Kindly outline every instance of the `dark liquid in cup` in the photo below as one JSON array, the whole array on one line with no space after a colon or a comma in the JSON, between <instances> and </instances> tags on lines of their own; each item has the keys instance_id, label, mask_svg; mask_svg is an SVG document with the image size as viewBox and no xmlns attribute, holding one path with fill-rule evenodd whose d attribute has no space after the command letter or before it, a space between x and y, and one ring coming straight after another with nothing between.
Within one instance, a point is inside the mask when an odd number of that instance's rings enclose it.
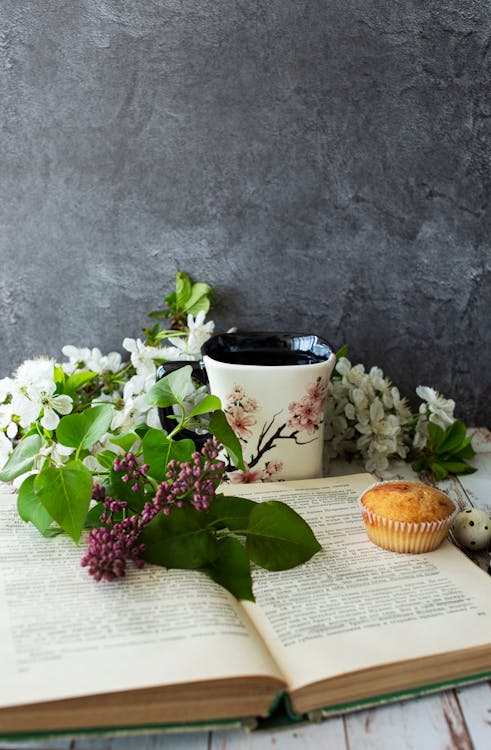
<instances>
[{"instance_id":1,"label":"dark liquid in cup","mask_svg":"<svg viewBox=\"0 0 491 750\"><path fill-rule=\"evenodd\" d=\"M307 351L298 351L271 349L255 349L235 351L214 352L212 357L219 361L231 364L246 365L269 366L306 365L325 361L325 359Z\"/></svg>"}]
</instances>

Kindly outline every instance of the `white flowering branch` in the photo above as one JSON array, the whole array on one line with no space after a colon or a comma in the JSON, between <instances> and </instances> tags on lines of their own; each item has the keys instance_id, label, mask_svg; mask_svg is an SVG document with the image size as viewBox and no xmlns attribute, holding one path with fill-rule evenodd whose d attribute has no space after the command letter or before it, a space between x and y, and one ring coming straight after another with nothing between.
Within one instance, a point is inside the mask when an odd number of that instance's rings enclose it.
<instances>
[{"instance_id":1,"label":"white flowering branch","mask_svg":"<svg viewBox=\"0 0 491 750\"><path fill-rule=\"evenodd\" d=\"M348 358L342 355L337 362L331 382L326 415L326 434L328 455L333 458L337 456L356 456L362 459L367 470L381 477L389 467L389 460L397 458L413 461L413 466L418 472L431 471L439 480L449 473L469 473L475 470L466 463L474 454L465 426L454 417L455 402L445 398L431 387L417 386L416 393L422 401L417 414L412 413L406 399L378 367L372 367L368 373L362 364L352 365Z\"/></svg>"}]
</instances>

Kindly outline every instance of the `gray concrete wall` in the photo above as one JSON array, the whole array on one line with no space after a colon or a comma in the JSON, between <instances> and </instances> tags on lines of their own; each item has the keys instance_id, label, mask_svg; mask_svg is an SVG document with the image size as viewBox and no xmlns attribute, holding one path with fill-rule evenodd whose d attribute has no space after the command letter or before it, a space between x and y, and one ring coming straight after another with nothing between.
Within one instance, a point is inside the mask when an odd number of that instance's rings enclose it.
<instances>
[{"instance_id":1,"label":"gray concrete wall","mask_svg":"<svg viewBox=\"0 0 491 750\"><path fill-rule=\"evenodd\" d=\"M217 329L235 324L251 328L311 330L325 335L336 348L348 341L353 361L381 365L408 396L418 383L433 385L458 401L458 414L471 422L491 425L491 293L489 133L490 127L490 1L337 0L2 0L0 7L0 298L1 328L0 375L8 374L24 357L44 353L59 356L64 343L120 349L123 336L136 336L180 269L215 286Z\"/></svg>"}]
</instances>

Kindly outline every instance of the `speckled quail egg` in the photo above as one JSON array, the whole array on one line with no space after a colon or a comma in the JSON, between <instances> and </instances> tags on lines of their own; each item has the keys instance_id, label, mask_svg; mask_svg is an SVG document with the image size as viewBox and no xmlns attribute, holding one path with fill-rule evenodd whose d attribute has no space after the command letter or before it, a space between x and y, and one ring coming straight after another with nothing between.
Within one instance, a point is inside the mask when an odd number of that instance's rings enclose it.
<instances>
[{"instance_id":1,"label":"speckled quail egg","mask_svg":"<svg viewBox=\"0 0 491 750\"><path fill-rule=\"evenodd\" d=\"M487 548L491 542L491 520L487 512L478 508L475 508L457 513L453 523L453 532L458 543L470 550L483 550Z\"/></svg>"}]
</instances>

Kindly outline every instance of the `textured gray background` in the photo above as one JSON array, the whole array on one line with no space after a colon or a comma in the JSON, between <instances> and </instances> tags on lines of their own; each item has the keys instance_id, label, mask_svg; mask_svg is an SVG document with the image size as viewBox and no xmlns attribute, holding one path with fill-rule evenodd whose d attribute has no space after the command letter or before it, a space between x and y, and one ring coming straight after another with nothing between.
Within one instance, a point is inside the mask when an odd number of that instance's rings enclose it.
<instances>
[{"instance_id":1,"label":"textured gray background","mask_svg":"<svg viewBox=\"0 0 491 750\"><path fill-rule=\"evenodd\" d=\"M433 385L458 401L458 414L470 422L491 425L491 293L489 133L490 127L490 0L421 2L412 0L76 0L0 0L0 302L1 324L0 375L8 374L24 357L45 353L58 356L64 343L120 349L123 336L136 336L180 269L215 286L217 329L236 324L251 328L312 330L326 336L336 348L348 341L352 360L381 365L408 396L418 383Z\"/></svg>"}]
</instances>

